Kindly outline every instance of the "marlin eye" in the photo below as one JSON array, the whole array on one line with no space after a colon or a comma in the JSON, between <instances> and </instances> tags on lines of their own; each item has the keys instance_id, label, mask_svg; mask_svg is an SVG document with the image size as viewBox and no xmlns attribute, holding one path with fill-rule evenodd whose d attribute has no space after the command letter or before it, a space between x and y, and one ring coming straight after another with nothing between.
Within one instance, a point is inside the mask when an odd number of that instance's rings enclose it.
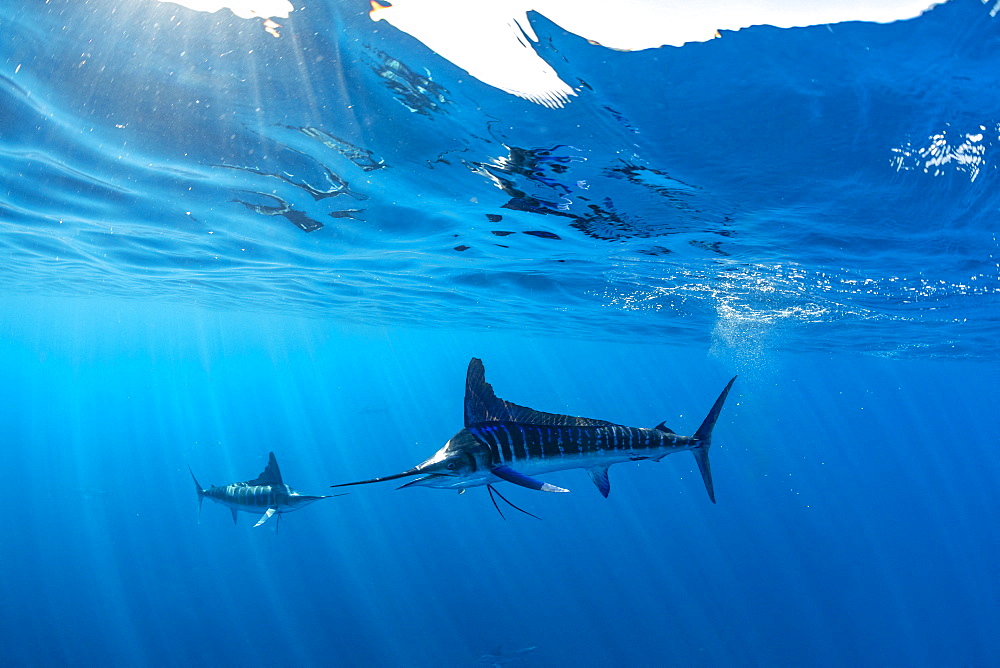
<instances>
[{"instance_id":1,"label":"marlin eye","mask_svg":"<svg viewBox=\"0 0 1000 668\"><path fill-rule=\"evenodd\" d=\"M455 466L455 464L454 462L450 462L449 464L448 462L447 468L450 470L454 470Z\"/></svg>"}]
</instances>

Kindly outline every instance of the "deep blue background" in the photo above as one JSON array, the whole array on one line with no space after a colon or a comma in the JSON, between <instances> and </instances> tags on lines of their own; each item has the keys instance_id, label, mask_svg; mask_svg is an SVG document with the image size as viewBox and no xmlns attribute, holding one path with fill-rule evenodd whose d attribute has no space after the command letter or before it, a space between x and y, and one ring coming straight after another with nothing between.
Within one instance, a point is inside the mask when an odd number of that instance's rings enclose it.
<instances>
[{"instance_id":1,"label":"deep blue background","mask_svg":"<svg viewBox=\"0 0 1000 668\"><path fill-rule=\"evenodd\" d=\"M332 322L125 303L18 300L0 319L5 376L0 398L8 499L0 639L5 664L290 665L467 665L495 646L540 648L523 665L989 665L996 656L997 476L996 365L977 362L889 361L860 356L763 354L751 361L658 345L615 345L497 333L350 328ZM422 460L461 427L464 370L472 354L482 357L498 395L532 406L648 426L663 420L682 433L693 431L733 369L742 372L716 431L713 460L719 504L710 505L688 455L612 468L612 495L605 501L581 470L550 475L569 496L508 490L511 498L544 518L498 517L481 488L459 496L452 491L371 486L319 503L256 530L247 514L235 528L226 509L206 502L200 525L188 464L205 484L253 478L275 450L287 482L304 492L321 493L331 483L395 472Z\"/></svg>"},{"instance_id":2,"label":"deep blue background","mask_svg":"<svg viewBox=\"0 0 1000 668\"><path fill-rule=\"evenodd\" d=\"M465 666L496 647L535 649L520 666L988 666L1000 664L998 361L1000 357L1000 169L1000 28L980 0L953 0L910 22L731 31L708 43L627 53L602 49L534 14L539 53L580 93L565 109L545 109L478 83L407 35L367 17L368 0L306 1L274 40L254 22L147 0L9 2L0 9L0 482L6 500L0 557L0 665ZM730 376L740 374L716 428L712 457L718 505L709 502L690 455L612 467L610 498L604 500L581 469L548 476L573 493L547 495L503 485L501 491L542 521L513 512L501 520L484 490L395 489L392 483L359 487L259 528L208 501L200 518L188 466L205 486L255 478L274 450L288 484L319 495L331 484L395 473L426 459L461 427L465 370L475 355L500 397L538 409L692 433ZM384 161L366 172L346 146ZM321 193L333 174L347 191ZM296 221L324 223L306 234Z\"/></svg>"}]
</instances>

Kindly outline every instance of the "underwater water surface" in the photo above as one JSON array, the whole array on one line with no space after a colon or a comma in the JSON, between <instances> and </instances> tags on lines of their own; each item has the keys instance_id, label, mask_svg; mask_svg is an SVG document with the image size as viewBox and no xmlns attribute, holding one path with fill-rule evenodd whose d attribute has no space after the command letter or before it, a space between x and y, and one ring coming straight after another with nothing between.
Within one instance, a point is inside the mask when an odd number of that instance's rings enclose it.
<instances>
[{"instance_id":1,"label":"underwater water surface","mask_svg":"<svg viewBox=\"0 0 1000 668\"><path fill-rule=\"evenodd\" d=\"M998 402L1000 27L990 2L951 0L907 21L725 30L711 41L625 52L604 48L532 12L533 48L574 91L562 106L535 104L483 82L386 21L371 21L368 2L304 2L270 35L261 20L153 1L51 1L0 8L0 426L9 499L0 566L0 663L10 665L540 666L544 665L985 666L997 663L1000 625ZM392 482L333 490L330 485L399 473L425 460L462 427L466 366L479 357L498 396L538 410L693 434L732 375L738 376L714 432L712 463L717 504L711 504L691 454L614 465L608 499L579 468L543 476L571 494L545 494L501 482L496 489L540 520L492 503L486 490L402 489ZM271 451L287 484L307 495L347 492L255 527L258 516L199 501L188 468L205 487L255 479Z\"/></svg>"}]
</instances>

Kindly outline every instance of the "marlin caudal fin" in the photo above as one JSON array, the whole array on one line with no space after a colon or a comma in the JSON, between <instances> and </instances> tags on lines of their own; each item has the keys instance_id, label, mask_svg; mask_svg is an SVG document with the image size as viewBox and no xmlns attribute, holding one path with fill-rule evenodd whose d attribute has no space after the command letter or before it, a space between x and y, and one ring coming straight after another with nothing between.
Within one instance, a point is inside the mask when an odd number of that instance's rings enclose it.
<instances>
[{"instance_id":1,"label":"marlin caudal fin","mask_svg":"<svg viewBox=\"0 0 1000 668\"><path fill-rule=\"evenodd\" d=\"M716 502L708 452L711 445L712 432L727 397L736 379L735 375L721 393L701 425L696 432L693 438L698 442L692 450L709 496L712 502Z\"/></svg>"},{"instance_id":2,"label":"marlin caudal fin","mask_svg":"<svg viewBox=\"0 0 1000 668\"><path fill-rule=\"evenodd\" d=\"M708 457L708 445L704 445L692 450L708 494L712 503L716 502L709 458Z\"/></svg>"},{"instance_id":3,"label":"marlin caudal fin","mask_svg":"<svg viewBox=\"0 0 1000 668\"><path fill-rule=\"evenodd\" d=\"M205 495L205 492L198 482L192 471L189 466L189 471L196 487L196 491L198 495L199 507L199 512L198 521L200 524L200 519L201 515L203 499Z\"/></svg>"}]
</instances>

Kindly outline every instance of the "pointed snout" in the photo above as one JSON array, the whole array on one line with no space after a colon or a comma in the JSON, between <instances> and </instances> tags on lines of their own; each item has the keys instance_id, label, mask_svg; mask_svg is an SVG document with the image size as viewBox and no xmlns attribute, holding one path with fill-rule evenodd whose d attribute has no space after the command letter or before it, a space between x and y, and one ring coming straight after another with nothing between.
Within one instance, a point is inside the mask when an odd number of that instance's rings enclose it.
<instances>
[{"instance_id":1,"label":"pointed snout","mask_svg":"<svg viewBox=\"0 0 1000 668\"><path fill-rule=\"evenodd\" d=\"M472 459L467 450L470 445L476 445L475 439L465 428L458 433L440 449L430 457L418 465L400 473L371 479L335 485L330 487L339 487L374 483L415 476L423 476L417 480L406 483L402 487L413 485L424 485L440 487L447 487L451 484L429 484L428 480L462 477L463 465L467 458ZM477 468L473 459L472 471Z\"/></svg>"},{"instance_id":2,"label":"pointed snout","mask_svg":"<svg viewBox=\"0 0 1000 668\"><path fill-rule=\"evenodd\" d=\"M453 476L448 470L449 462L439 452L418 465L401 473L360 481L331 485L331 487L340 487L367 484L387 481L414 476L422 476L417 479L403 484L400 488L416 485L426 485L426 481L433 478L445 478Z\"/></svg>"},{"instance_id":3,"label":"pointed snout","mask_svg":"<svg viewBox=\"0 0 1000 668\"><path fill-rule=\"evenodd\" d=\"M348 486L368 484L392 480L421 474L420 465L400 473L366 480L330 485L333 488Z\"/></svg>"}]
</instances>

